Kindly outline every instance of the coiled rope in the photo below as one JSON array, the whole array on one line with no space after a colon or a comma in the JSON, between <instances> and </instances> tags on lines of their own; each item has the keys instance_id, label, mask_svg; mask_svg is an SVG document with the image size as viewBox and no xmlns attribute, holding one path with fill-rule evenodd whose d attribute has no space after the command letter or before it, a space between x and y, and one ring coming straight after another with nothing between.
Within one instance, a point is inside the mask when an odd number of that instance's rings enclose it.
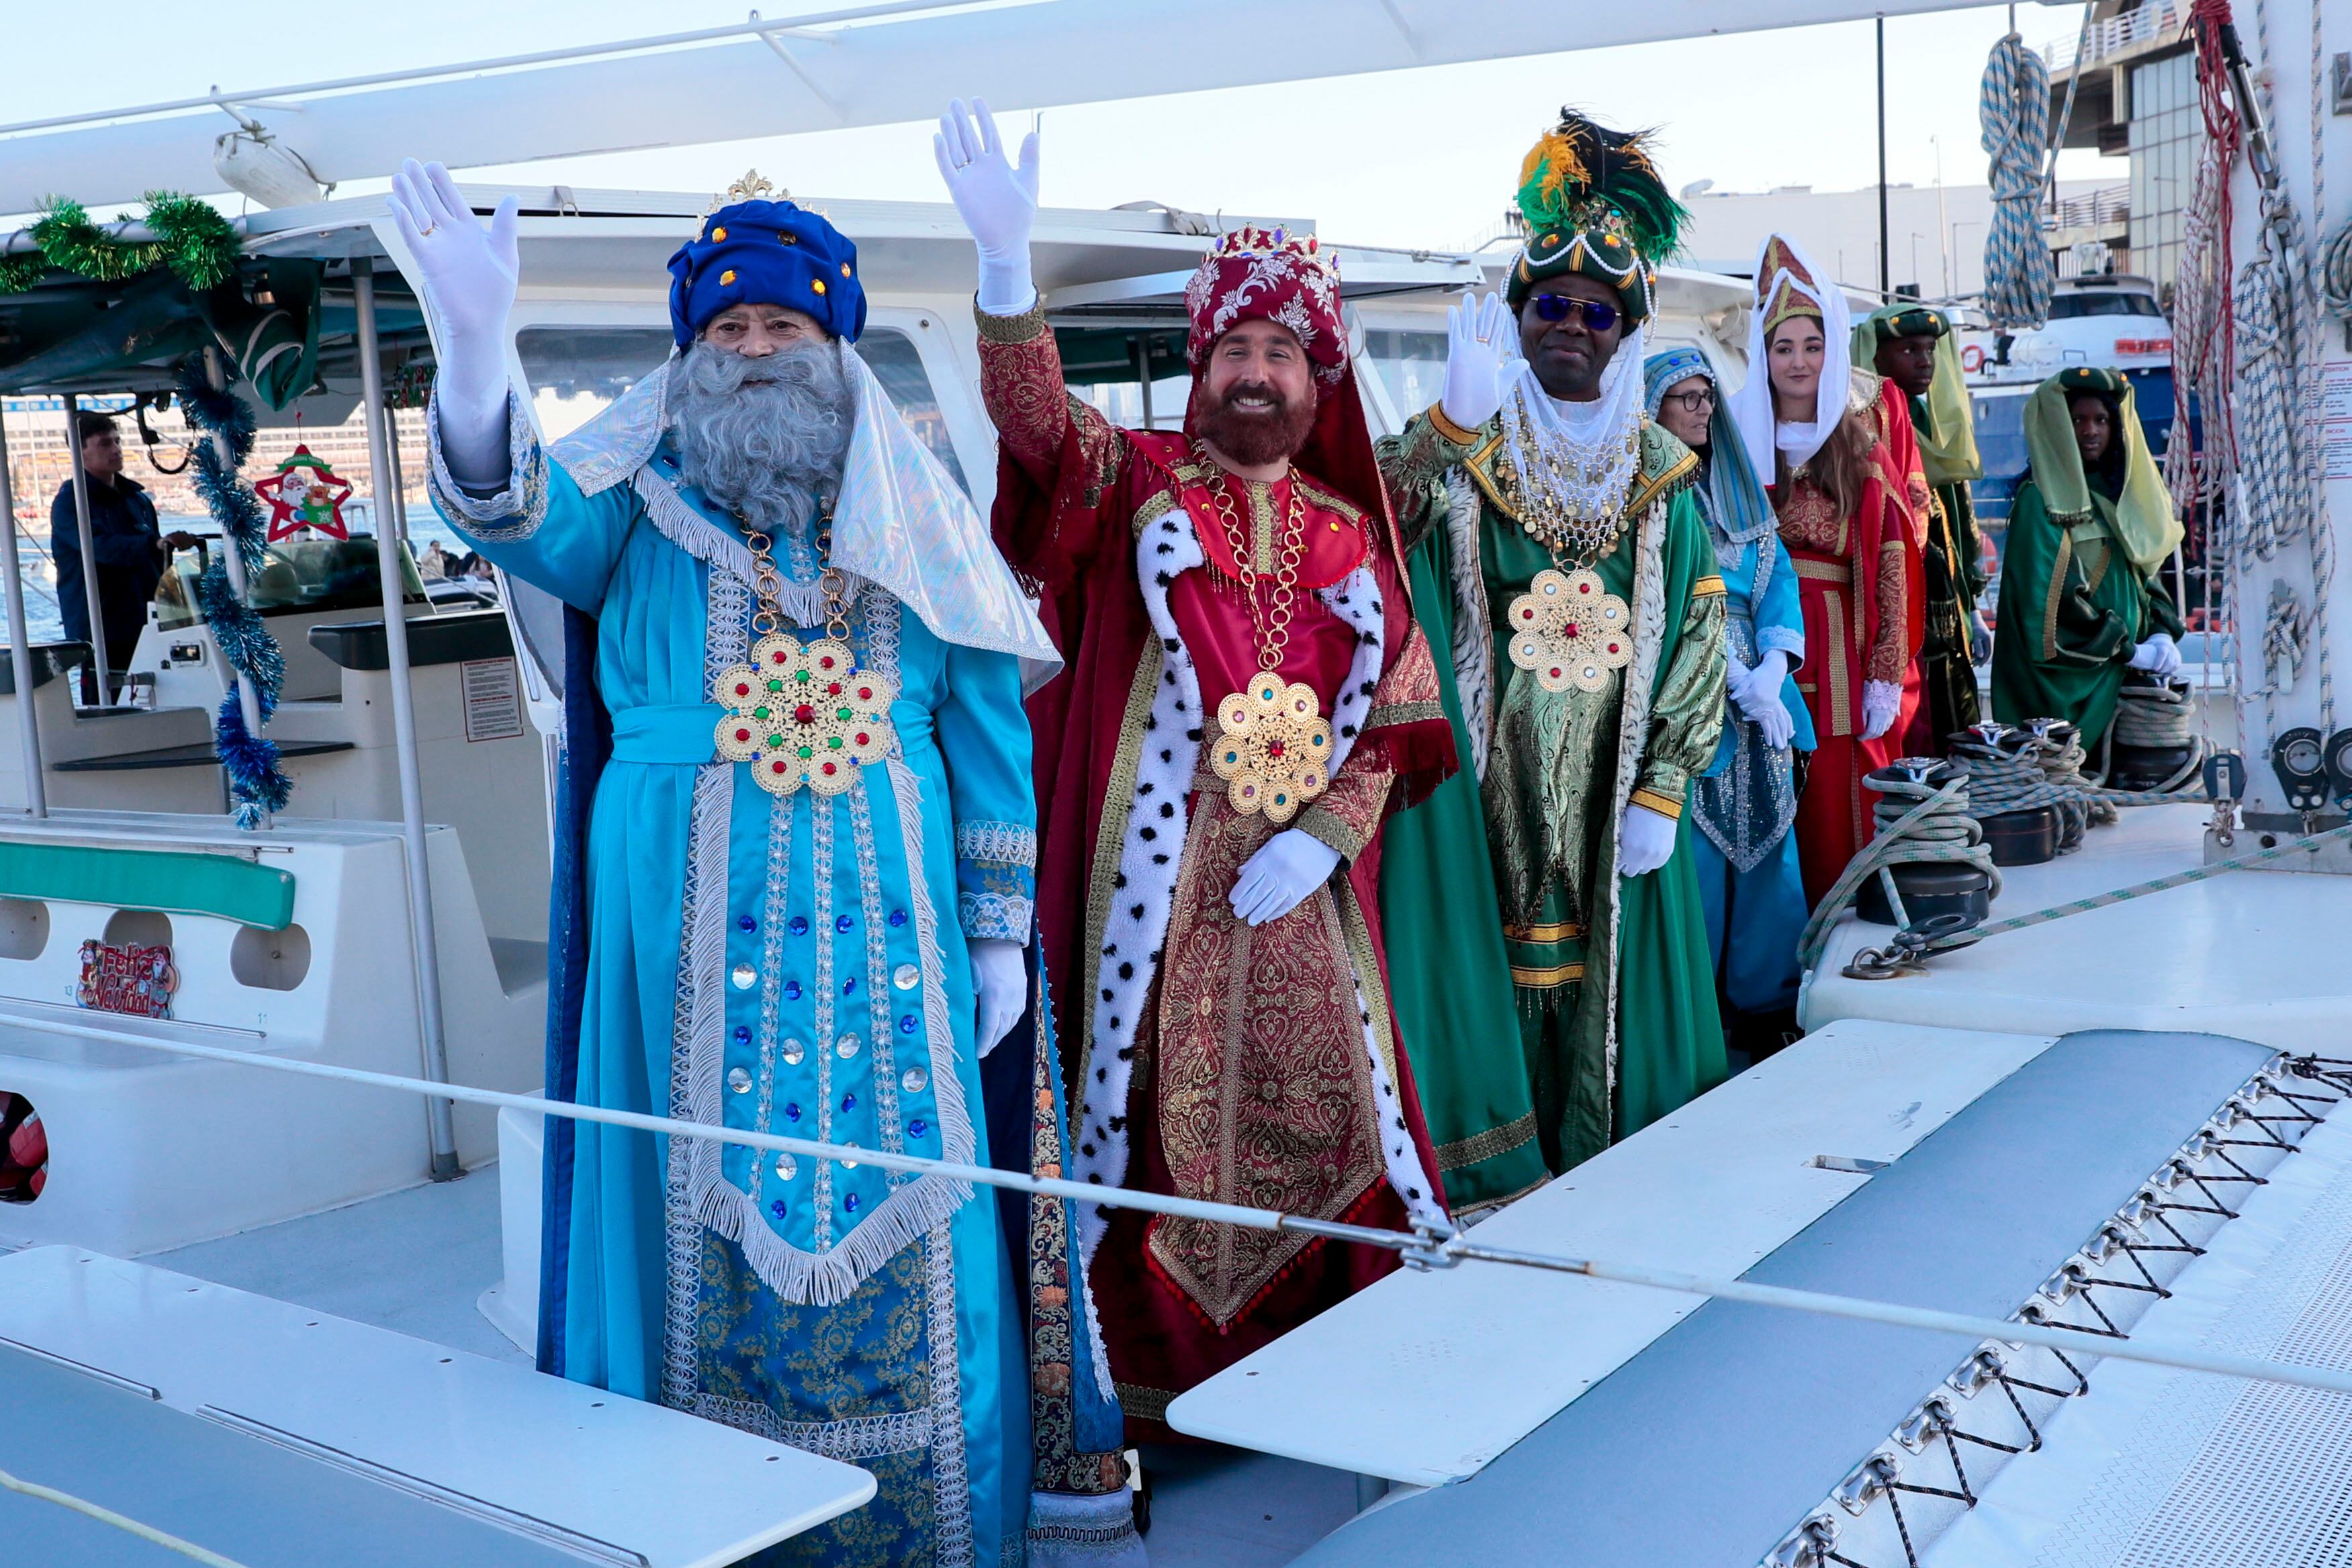
<instances>
[{"instance_id":1,"label":"coiled rope","mask_svg":"<svg viewBox=\"0 0 2352 1568\"><path fill-rule=\"evenodd\" d=\"M2013 31L1996 43L1989 59L1980 91L1980 145L1989 156L1989 179L1993 209L1986 240L1984 302L1991 324L1998 329L2037 329L2045 324L2055 275L2052 258L2040 231L2038 210L2044 188L2044 160L2049 121L2049 80L2046 64Z\"/></svg>"},{"instance_id":2,"label":"coiled rope","mask_svg":"<svg viewBox=\"0 0 2352 1568\"><path fill-rule=\"evenodd\" d=\"M1814 968L1842 913L1868 878L1879 875L1891 909L1907 932L1911 925L1892 875L1892 867L1906 863L1969 864L1983 870L1990 879L1990 895L1999 895L2001 877L1982 841L1981 824L1971 811L1970 779L1963 774L1938 787L1891 775L1874 775L1870 787L1880 794L1874 808L1874 837L1850 862L1811 916L1799 943L1800 967Z\"/></svg>"},{"instance_id":3,"label":"coiled rope","mask_svg":"<svg viewBox=\"0 0 2352 1568\"><path fill-rule=\"evenodd\" d=\"M2145 794L2167 796L2198 775L2211 749L2208 740L2194 732L2189 689L2167 682L2154 685L2126 683L2119 695L2111 737L2114 745L2153 749L2188 748L2189 756L2171 776Z\"/></svg>"}]
</instances>

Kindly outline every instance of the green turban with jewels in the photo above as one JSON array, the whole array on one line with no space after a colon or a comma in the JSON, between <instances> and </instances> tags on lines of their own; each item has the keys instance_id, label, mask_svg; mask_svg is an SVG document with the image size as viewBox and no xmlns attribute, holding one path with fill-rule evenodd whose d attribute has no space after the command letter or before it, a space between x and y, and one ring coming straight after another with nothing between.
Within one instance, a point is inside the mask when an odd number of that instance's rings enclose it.
<instances>
[{"instance_id":1,"label":"green turban with jewels","mask_svg":"<svg viewBox=\"0 0 2352 1568\"><path fill-rule=\"evenodd\" d=\"M1527 244L1509 274L1505 298L1516 313L1542 283L1574 272L1610 285L1633 324L1647 319L1655 307L1655 267L1675 253L1688 214L1664 188L1648 152L1649 133L1613 131L1570 110L1563 110L1559 122L1541 138L1523 162L1516 204L1529 231Z\"/></svg>"}]
</instances>

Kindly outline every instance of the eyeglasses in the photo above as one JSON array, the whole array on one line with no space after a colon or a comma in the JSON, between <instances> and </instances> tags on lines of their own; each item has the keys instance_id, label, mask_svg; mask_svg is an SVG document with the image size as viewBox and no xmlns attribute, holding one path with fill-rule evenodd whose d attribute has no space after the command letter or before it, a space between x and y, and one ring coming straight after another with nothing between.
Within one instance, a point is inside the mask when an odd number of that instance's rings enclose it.
<instances>
[{"instance_id":1,"label":"eyeglasses","mask_svg":"<svg viewBox=\"0 0 2352 1568\"><path fill-rule=\"evenodd\" d=\"M1602 301L1576 298L1563 295L1548 293L1535 296L1532 302L1538 317L1548 323L1559 323L1567 320L1572 310L1581 310L1583 325L1592 332L1605 332L1616 327L1621 319L1621 311L1617 306Z\"/></svg>"},{"instance_id":2,"label":"eyeglasses","mask_svg":"<svg viewBox=\"0 0 2352 1568\"><path fill-rule=\"evenodd\" d=\"M1710 387L1704 387L1696 391L1664 393L1662 401L1677 406L1686 413L1694 414L1713 410L1717 401L1717 392Z\"/></svg>"}]
</instances>

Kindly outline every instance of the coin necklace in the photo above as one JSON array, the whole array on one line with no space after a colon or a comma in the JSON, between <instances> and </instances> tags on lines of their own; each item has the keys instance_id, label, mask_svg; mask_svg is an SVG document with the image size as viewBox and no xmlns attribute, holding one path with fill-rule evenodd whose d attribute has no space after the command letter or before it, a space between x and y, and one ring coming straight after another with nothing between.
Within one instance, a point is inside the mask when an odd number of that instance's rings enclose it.
<instances>
[{"instance_id":1,"label":"coin necklace","mask_svg":"<svg viewBox=\"0 0 2352 1568\"><path fill-rule=\"evenodd\" d=\"M1624 599L1609 591L1590 564L1612 546L1623 528L1622 511L1596 519L1573 517L1556 497L1570 477L1561 458L1538 446L1531 472L1522 472L1523 528L1549 552L1554 565L1534 575L1528 591L1515 598L1507 608L1508 652L1513 666L1532 673L1542 689L1555 694L1573 687L1594 694L1606 688L1613 673L1632 662L1630 608Z\"/></svg>"},{"instance_id":2,"label":"coin necklace","mask_svg":"<svg viewBox=\"0 0 2352 1568\"><path fill-rule=\"evenodd\" d=\"M772 794L784 798L805 787L822 797L838 794L856 781L858 768L887 758L897 738L887 711L898 692L891 681L857 666L848 632L849 591L845 577L831 561L831 512L828 505L819 520L816 541L826 630L823 638L804 644L783 627L779 601L782 583L768 534L745 523L742 528L751 552L758 607L751 626L760 635L746 664L729 667L713 680L712 698L727 710L714 730L717 752L728 760L751 763L756 782Z\"/></svg>"},{"instance_id":3,"label":"coin necklace","mask_svg":"<svg viewBox=\"0 0 2352 1568\"><path fill-rule=\"evenodd\" d=\"M1225 475L1215 470L1209 494L1238 567L1240 585L1248 608L1259 667L1244 690L1227 696L1217 709L1221 732L1213 747L1212 769L1228 784L1228 803L1242 816L1260 812L1272 823L1282 824L1328 788L1331 734L1315 691L1305 683L1285 681L1280 668L1295 610L1297 578L1305 549L1304 502L1294 475L1269 606L1260 607L1255 543L1241 524Z\"/></svg>"}]
</instances>

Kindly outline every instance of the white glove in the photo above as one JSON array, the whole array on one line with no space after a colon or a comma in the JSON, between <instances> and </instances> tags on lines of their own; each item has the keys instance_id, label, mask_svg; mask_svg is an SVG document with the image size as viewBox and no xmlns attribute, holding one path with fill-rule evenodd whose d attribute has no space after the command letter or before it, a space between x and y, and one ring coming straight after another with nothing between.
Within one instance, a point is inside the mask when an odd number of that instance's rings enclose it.
<instances>
[{"instance_id":1,"label":"white glove","mask_svg":"<svg viewBox=\"0 0 2352 1568\"><path fill-rule=\"evenodd\" d=\"M1895 723L1901 702L1901 685L1897 683L1866 680L1864 685L1864 723L1862 739L1875 739L1885 735Z\"/></svg>"},{"instance_id":2,"label":"white glove","mask_svg":"<svg viewBox=\"0 0 2352 1568\"><path fill-rule=\"evenodd\" d=\"M1667 863L1675 849L1678 830L1678 821L1641 804L1629 802L1622 815L1618 841L1617 873L1622 876L1635 876L1652 873Z\"/></svg>"},{"instance_id":3,"label":"white glove","mask_svg":"<svg viewBox=\"0 0 2352 1568\"><path fill-rule=\"evenodd\" d=\"M1291 829L1275 835L1243 864L1229 901L1236 916L1254 927L1285 916L1331 876L1340 859L1338 852L1302 830Z\"/></svg>"},{"instance_id":4,"label":"white glove","mask_svg":"<svg viewBox=\"0 0 2352 1568\"><path fill-rule=\"evenodd\" d=\"M970 944L973 985L977 1001L975 1039L978 1056L986 1057L1018 1020L1028 1005L1024 945L1008 939L978 939Z\"/></svg>"},{"instance_id":5,"label":"white glove","mask_svg":"<svg viewBox=\"0 0 2352 1568\"><path fill-rule=\"evenodd\" d=\"M509 465L507 423L507 323L515 299L519 275L515 198L502 199L487 228L476 219L445 167L410 160L394 174L388 206L421 275L416 280L437 329L436 388L444 455L455 477L467 485L494 487L506 482Z\"/></svg>"},{"instance_id":6,"label":"white glove","mask_svg":"<svg viewBox=\"0 0 2352 1568\"><path fill-rule=\"evenodd\" d=\"M1788 657L1783 651L1774 650L1764 653L1752 669L1744 667L1734 658L1727 685L1731 698L1744 716L1758 726L1770 748L1788 747L1793 736L1793 719L1786 706L1782 692Z\"/></svg>"},{"instance_id":7,"label":"white glove","mask_svg":"<svg viewBox=\"0 0 2352 1568\"><path fill-rule=\"evenodd\" d=\"M2158 632L2137 644L2129 661L2129 667L2149 673L2160 680L2168 678L2179 670L2182 662L2177 643L2168 633Z\"/></svg>"},{"instance_id":8,"label":"white glove","mask_svg":"<svg viewBox=\"0 0 2352 1568\"><path fill-rule=\"evenodd\" d=\"M1497 296L1491 294L1479 298L1464 297L1450 309L1448 320L1448 356L1441 407L1446 418L1463 430L1476 431L1497 413L1502 399L1501 371L1517 351L1517 328L1507 308Z\"/></svg>"},{"instance_id":9,"label":"white glove","mask_svg":"<svg viewBox=\"0 0 2352 1568\"><path fill-rule=\"evenodd\" d=\"M1030 240L1039 203L1038 135L1034 130L1024 139L1017 167L1006 159L993 117L983 99L954 99L941 117L934 141L936 159L952 201L979 251L978 304L984 313L999 316L1021 315L1037 300L1031 270Z\"/></svg>"}]
</instances>

